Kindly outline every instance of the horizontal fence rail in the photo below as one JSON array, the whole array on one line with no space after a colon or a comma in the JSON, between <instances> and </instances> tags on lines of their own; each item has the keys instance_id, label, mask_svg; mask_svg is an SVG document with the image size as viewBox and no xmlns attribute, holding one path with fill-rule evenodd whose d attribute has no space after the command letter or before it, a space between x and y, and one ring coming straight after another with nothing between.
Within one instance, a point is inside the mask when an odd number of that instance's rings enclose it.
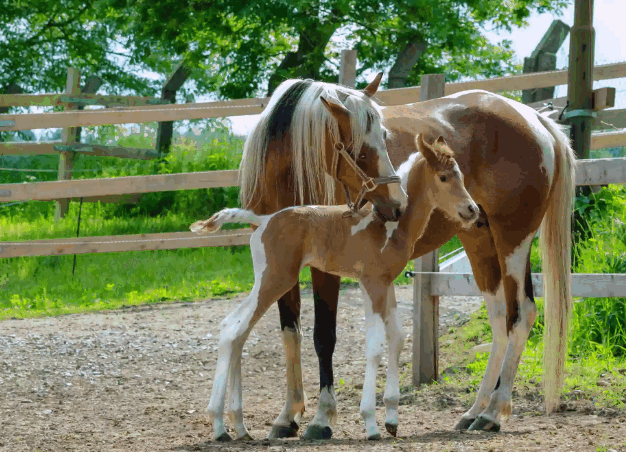
<instances>
[{"instance_id":1,"label":"horizontal fence rail","mask_svg":"<svg viewBox=\"0 0 626 452\"><path fill-rule=\"evenodd\" d=\"M0 131L12 131L45 128L60 128L114 124L157 122L257 114L262 112L268 102L268 98L260 98L179 105L160 105L119 109L71 111L37 114L0 114ZM532 89L567 84L567 70L563 70L470 81L445 84L445 96L465 90L480 89L494 92ZM384 105L401 105L420 101L421 87L411 87L379 91L374 98ZM595 81L608 79L626 77L626 63L594 66L593 76Z\"/></svg>"},{"instance_id":2,"label":"horizontal fence rail","mask_svg":"<svg viewBox=\"0 0 626 452\"><path fill-rule=\"evenodd\" d=\"M116 157L147 160L158 158L159 152L151 149L133 148L95 144L81 143L75 143L68 145L63 142L6 142L0 144L0 155L34 155L57 154L62 151L68 152L73 152L84 155Z\"/></svg>"},{"instance_id":3,"label":"horizontal fence rail","mask_svg":"<svg viewBox=\"0 0 626 452\"><path fill-rule=\"evenodd\" d=\"M238 186L238 170L225 170L223 171L214 171L145 176L132 176L97 179L88 179L11 184L0 184L0 202L35 200L49 200L95 196L132 194L153 192ZM601 185L613 183L626 183L626 157L622 158L577 160L576 181L577 185Z\"/></svg>"},{"instance_id":4,"label":"horizontal fence rail","mask_svg":"<svg viewBox=\"0 0 626 452\"><path fill-rule=\"evenodd\" d=\"M102 95L94 94L80 93L75 95L61 94L8 94L0 95L0 107L6 107L63 106L69 103L82 106L91 105L98 105L110 107L131 107L149 105L168 104L171 102L153 97L131 96Z\"/></svg>"},{"instance_id":5,"label":"horizontal fence rail","mask_svg":"<svg viewBox=\"0 0 626 452\"><path fill-rule=\"evenodd\" d=\"M573 297L592 297L596 298L611 297L626 297L626 274L571 274ZM482 296L472 273L457 273L431 272L429 273L421 273L423 283L430 283L430 296ZM532 279L535 297L543 297L543 276L539 273L532 273Z\"/></svg>"},{"instance_id":6,"label":"horizontal fence rail","mask_svg":"<svg viewBox=\"0 0 626 452\"><path fill-rule=\"evenodd\" d=\"M0 258L32 256L59 255L95 253L103 253L148 250L167 250L189 248L248 245L252 231L248 228L220 232L208 235L200 235L190 232L161 233L113 236L85 237L66 239L33 240L24 242L0 242Z\"/></svg>"}]
</instances>

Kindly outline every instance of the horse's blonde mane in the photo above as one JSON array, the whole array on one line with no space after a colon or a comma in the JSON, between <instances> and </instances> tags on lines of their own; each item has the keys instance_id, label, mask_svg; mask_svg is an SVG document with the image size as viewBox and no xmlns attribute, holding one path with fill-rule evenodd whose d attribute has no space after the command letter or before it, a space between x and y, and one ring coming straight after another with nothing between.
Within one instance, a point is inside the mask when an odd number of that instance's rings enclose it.
<instances>
[{"instance_id":1,"label":"horse's blonde mane","mask_svg":"<svg viewBox=\"0 0 626 452\"><path fill-rule=\"evenodd\" d=\"M321 94L335 102L343 104L352 114L351 126L354 149L360 149L366 136L368 119L382 122L382 113L380 107L360 91L328 83L308 81L309 85L302 94L294 110L289 131L291 141L290 146L297 205L306 202L328 205L335 203L335 181L327 172L325 156L325 134L328 129L333 142L339 142L339 130L337 121L324 106L319 98ZM239 174L240 184L240 201L243 207L250 208L252 203L259 200L264 194L259 182L265 178L266 160L271 130L275 125L269 123L272 113L289 88L302 80L286 80L276 90L254 129L245 142Z\"/></svg>"}]
</instances>

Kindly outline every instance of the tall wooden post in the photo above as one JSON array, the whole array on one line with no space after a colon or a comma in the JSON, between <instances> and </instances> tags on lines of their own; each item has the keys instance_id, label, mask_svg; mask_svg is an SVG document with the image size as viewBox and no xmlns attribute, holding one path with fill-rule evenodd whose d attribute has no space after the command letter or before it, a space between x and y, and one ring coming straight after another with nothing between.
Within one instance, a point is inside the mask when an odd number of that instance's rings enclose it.
<instances>
[{"instance_id":1,"label":"tall wooden post","mask_svg":"<svg viewBox=\"0 0 626 452\"><path fill-rule=\"evenodd\" d=\"M58 180L67 180L71 179L75 153L70 151L60 152L59 159ZM80 92L80 71L75 68L68 68L68 73L66 85L66 93L71 97L76 97ZM63 128L61 141L68 145L72 145L78 142L78 128L75 127ZM55 214L55 221L63 218L68 211L70 199L57 199ZM71 103L67 103L65 110L74 110L78 109L78 105Z\"/></svg>"},{"instance_id":2,"label":"tall wooden post","mask_svg":"<svg viewBox=\"0 0 626 452\"><path fill-rule=\"evenodd\" d=\"M550 71L556 69L556 54L566 38L570 28L567 24L559 20L554 20L540 42L532 53L530 57L524 59L524 64L523 73L528 73ZM522 90L522 103L530 103L554 98L555 87L549 87L547 88L542 88L526 90Z\"/></svg>"},{"instance_id":3,"label":"tall wooden post","mask_svg":"<svg viewBox=\"0 0 626 452\"><path fill-rule=\"evenodd\" d=\"M414 261L415 267L413 317L413 337L412 380L414 385L429 383L438 380L438 337L439 315L439 297L430 295L431 290L430 278L424 276L420 272L439 272L439 251L436 250L419 258ZM444 97L445 79L443 74L434 74L432 75L423 75L421 79L421 101Z\"/></svg>"},{"instance_id":4,"label":"tall wooden post","mask_svg":"<svg viewBox=\"0 0 626 452\"><path fill-rule=\"evenodd\" d=\"M573 148L579 158L585 159L589 157L591 139L593 106L593 76L595 32L592 25L593 11L593 0L575 0L575 12L574 25L571 30L569 67L568 76L568 107L562 116L571 126L570 134Z\"/></svg>"},{"instance_id":5,"label":"tall wooden post","mask_svg":"<svg viewBox=\"0 0 626 452\"><path fill-rule=\"evenodd\" d=\"M339 80L338 79L339 84L347 87L354 88L356 81L356 72L357 54L357 50L353 49L351 50L342 50L341 53L340 67Z\"/></svg>"},{"instance_id":6,"label":"tall wooden post","mask_svg":"<svg viewBox=\"0 0 626 452\"><path fill-rule=\"evenodd\" d=\"M172 74L167 80L162 89L161 99L170 103L175 103L177 91L180 89L191 73L191 70L185 66L183 62L180 62ZM162 156L169 152L173 135L173 122L169 121L170 122L159 122L157 136L156 148Z\"/></svg>"}]
</instances>

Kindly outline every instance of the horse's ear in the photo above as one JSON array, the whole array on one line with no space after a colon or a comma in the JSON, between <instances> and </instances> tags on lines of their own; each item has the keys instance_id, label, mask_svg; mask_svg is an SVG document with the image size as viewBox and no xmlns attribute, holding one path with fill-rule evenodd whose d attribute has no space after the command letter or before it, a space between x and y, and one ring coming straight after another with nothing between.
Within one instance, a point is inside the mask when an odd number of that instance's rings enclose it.
<instances>
[{"instance_id":1,"label":"horse's ear","mask_svg":"<svg viewBox=\"0 0 626 452\"><path fill-rule=\"evenodd\" d=\"M418 150L425 158L429 166L436 166L439 160L438 155L434 148L423 140L423 134L418 134L415 139L415 143Z\"/></svg>"},{"instance_id":2,"label":"horse's ear","mask_svg":"<svg viewBox=\"0 0 626 452\"><path fill-rule=\"evenodd\" d=\"M322 103L329 111L338 122L339 126L340 132L345 140L351 133L350 114L349 110L341 104L329 101L325 96L321 95L320 99Z\"/></svg>"},{"instance_id":3,"label":"horse's ear","mask_svg":"<svg viewBox=\"0 0 626 452\"><path fill-rule=\"evenodd\" d=\"M379 87L381 80L382 80L383 72L379 72L381 73L378 73L374 80L364 89L363 88L363 92L367 97L371 97L370 98L375 95Z\"/></svg>"}]
</instances>

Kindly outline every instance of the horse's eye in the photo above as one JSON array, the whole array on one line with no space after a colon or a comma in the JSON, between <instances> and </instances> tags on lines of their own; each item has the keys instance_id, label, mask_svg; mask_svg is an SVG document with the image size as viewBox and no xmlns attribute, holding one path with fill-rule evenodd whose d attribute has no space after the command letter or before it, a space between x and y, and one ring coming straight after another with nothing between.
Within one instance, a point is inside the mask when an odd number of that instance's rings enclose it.
<instances>
[{"instance_id":1,"label":"horse's eye","mask_svg":"<svg viewBox=\"0 0 626 452\"><path fill-rule=\"evenodd\" d=\"M447 177L445 176L440 176L440 178L441 182L445 182L447 181Z\"/></svg>"}]
</instances>

